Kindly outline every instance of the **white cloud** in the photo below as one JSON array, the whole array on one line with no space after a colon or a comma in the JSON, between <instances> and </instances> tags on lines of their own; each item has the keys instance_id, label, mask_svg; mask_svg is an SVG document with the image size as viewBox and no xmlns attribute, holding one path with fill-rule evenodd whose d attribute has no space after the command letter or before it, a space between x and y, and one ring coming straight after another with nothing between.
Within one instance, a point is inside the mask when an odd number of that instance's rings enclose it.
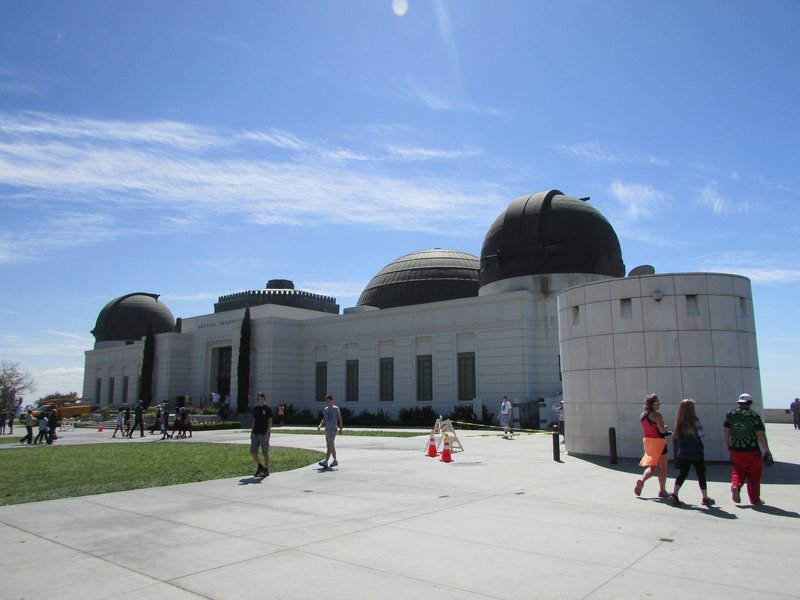
<instances>
[{"instance_id":1,"label":"white cloud","mask_svg":"<svg viewBox=\"0 0 800 600\"><path fill-rule=\"evenodd\" d=\"M0 233L0 260L5 263L40 258L60 249L111 239L124 233L149 234L171 232L190 224L198 229L219 220L220 216L238 215L251 222L300 224L347 223L382 229L438 232L444 225L450 233L475 233L505 204L505 194L499 194L494 183L468 181L461 177L403 177L381 168L387 163L385 154L374 157L349 149L333 148L277 130L236 134L175 122L128 123L36 113L0 114L0 185L11 187L20 206L46 206L53 216L49 222L18 223ZM395 155L416 161L479 156L478 152L395 147ZM267 143L275 156L250 155L241 144ZM135 216L145 211L149 214L143 226ZM162 213L170 215L154 220L151 215Z\"/></svg>"},{"instance_id":2,"label":"white cloud","mask_svg":"<svg viewBox=\"0 0 800 600\"><path fill-rule=\"evenodd\" d=\"M571 156L592 162L596 162L615 165L634 165L657 166L665 166L669 165L669 161L652 155L638 155L623 151L613 147L595 142L589 142L587 143L565 144L557 145L555 148L560 151Z\"/></svg>"},{"instance_id":3,"label":"white cloud","mask_svg":"<svg viewBox=\"0 0 800 600\"><path fill-rule=\"evenodd\" d=\"M32 404L37 399L56 392L64 394L72 392L76 392L80 395L83 391L84 367L56 367L33 371L32 370L31 374L34 385L33 389L28 395L25 400L25 404Z\"/></svg>"},{"instance_id":4,"label":"white cloud","mask_svg":"<svg viewBox=\"0 0 800 600\"><path fill-rule=\"evenodd\" d=\"M788 283L800 283L800 268L790 265L781 264L778 260L753 251L746 252L727 252L704 255L696 259L698 270L705 272L717 272L738 274L746 277L755 283L767 284Z\"/></svg>"},{"instance_id":5,"label":"white cloud","mask_svg":"<svg viewBox=\"0 0 800 600\"><path fill-rule=\"evenodd\" d=\"M735 202L721 195L718 190L718 184L714 180L696 189L697 196L696 200L700 205L711 209L716 215L737 214L748 214L751 210L751 204L748 202Z\"/></svg>"},{"instance_id":6,"label":"white cloud","mask_svg":"<svg viewBox=\"0 0 800 600\"><path fill-rule=\"evenodd\" d=\"M658 212L664 203L666 198L665 194L648 185L623 182L615 179L610 185L610 194L616 201L622 212L623 218L627 221L637 221L649 217Z\"/></svg>"}]
</instances>

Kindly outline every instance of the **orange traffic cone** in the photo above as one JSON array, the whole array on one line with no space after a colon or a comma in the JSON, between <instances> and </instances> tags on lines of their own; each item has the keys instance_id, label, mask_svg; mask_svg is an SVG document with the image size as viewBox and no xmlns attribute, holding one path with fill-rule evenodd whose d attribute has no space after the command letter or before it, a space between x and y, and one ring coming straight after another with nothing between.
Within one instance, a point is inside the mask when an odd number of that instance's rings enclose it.
<instances>
[{"instance_id":1,"label":"orange traffic cone","mask_svg":"<svg viewBox=\"0 0 800 600\"><path fill-rule=\"evenodd\" d=\"M452 462L451 450L449 441L447 437L445 437L442 454L440 460L440 461L448 463Z\"/></svg>"},{"instance_id":2,"label":"orange traffic cone","mask_svg":"<svg viewBox=\"0 0 800 600\"><path fill-rule=\"evenodd\" d=\"M428 457L436 457L438 454L436 447L435 435L431 432L430 436L427 454Z\"/></svg>"},{"instance_id":3,"label":"orange traffic cone","mask_svg":"<svg viewBox=\"0 0 800 600\"><path fill-rule=\"evenodd\" d=\"M101 421L100 420L98 428L98 432L103 432L103 422Z\"/></svg>"}]
</instances>

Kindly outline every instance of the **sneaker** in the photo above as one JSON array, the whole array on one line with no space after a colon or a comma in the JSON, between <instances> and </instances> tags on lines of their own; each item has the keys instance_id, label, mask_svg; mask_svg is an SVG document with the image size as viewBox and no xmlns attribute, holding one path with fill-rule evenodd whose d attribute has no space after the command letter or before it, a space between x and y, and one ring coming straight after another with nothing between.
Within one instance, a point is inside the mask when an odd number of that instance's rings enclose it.
<instances>
[{"instance_id":1,"label":"sneaker","mask_svg":"<svg viewBox=\"0 0 800 600\"><path fill-rule=\"evenodd\" d=\"M740 504L741 500L740 489L736 487L732 487L731 490L731 495L732 499L735 504Z\"/></svg>"},{"instance_id":2,"label":"sneaker","mask_svg":"<svg viewBox=\"0 0 800 600\"><path fill-rule=\"evenodd\" d=\"M677 507L681 505L681 503L677 495L678 494L671 493L673 494L668 494L666 497L666 501L670 506Z\"/></svg>"},{"instance_id":3,"label":"sneaker","mask_svg":"<svg viewBox=\"0 0 800 600\"><path fill-rule=\"evenodd\" d=\"M701 503L705 506L709 506L709 507L715 504L715 500L714 499L709 497L706 497L702 499Z\"/></svg>"},{"instance_id":4,"label":"sneaker","mask_svg":"<svg viewBox=\"0 0 800 600\"><path fill-rule=\"evenodd\" d=\"M270 474L268 470L266 469L265 468L262 472L262 477L268 477Z\"/></svg>"},{"instance_id":5,"label":"sneaker","mask_svg":"<svg viewBox=\"0 0 800 600\"><path fill-rule=\"evenodd\" d=\"M338 460L334 459L330 464L330 467L334 467L339 465Z\"/></svg>"},{"instance_id":6,"label":"sneaker","mask_svg":"<svg viewBox=\"0 0 800 600\"><path fill-rule=\"evenodd\" d=\"M669 494L664 490L660 490L658 494L658 497L663 499L664 498L668 498Z\"/></svg>"},{"instance_id":7,"label":"sneaker","mask_svg":"<svg viewBox=\"0 0 800 600\"><path fill-rule=\"evenodd\" d=\"M318 464L319 466L326 469L328 468L328 464L327 461L322 461L318 462Z\"/></svg>"},{"instance_id":8,"label":"sneaker","mask_svg":"<svg viewBox=\"0 0 800 600\"><path fill-rule=\"evenodd\" d=\"M255 478L260 478L263 470L263 467L260 465L259 465L254 475Z\"/></svg>"},{"instance_id":9,"label":"sneaker","mask_svg":"<svg viewBox=\"0 0 800 600\"><path fill-rule=\"evenodd\" d=\"M640 496L641 494L644 483L642 480L637 480L634 490L634 492L636 496Z\"/></svg>"},{"instance_id":10,"label":"sneaker","mask_svg":"<svg viewBox=\"0 0 800 600\"><path fill-rule=\"evenodd\" d=\"M759 499L754 503L753 504L758 506L767 504L766 503L763 499Z\"/></svg>"}]
</instances>

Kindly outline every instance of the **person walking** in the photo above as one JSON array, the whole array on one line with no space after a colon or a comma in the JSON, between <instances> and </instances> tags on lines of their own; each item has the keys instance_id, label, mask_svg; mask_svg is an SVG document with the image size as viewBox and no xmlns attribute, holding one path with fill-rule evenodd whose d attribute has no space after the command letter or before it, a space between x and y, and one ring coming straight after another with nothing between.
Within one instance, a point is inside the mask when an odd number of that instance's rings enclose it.
<instances>
[{"instance_id":1,"label":"person walking","mask_svg":"<svg viewBox=\"0 0 800 600\"><path fill-rule=\"evenodd\" d=\"M761 505L765 503L760 495L760 486L764 462L771 465L773 461L769 447L763 422L759 414L752 410L752 397L746 392L738 397L738 407L728 412L723 423L723 440L728 448L732 465L731 484L731 496L734 503L741 504L741 488L746 484L750 505Z\"/></svg>"},{"instance_id":2,"label":"person walking","mask_svg":"<svg viewBox=\"0 0 800 600\"><path fill-rule=\"evenodd\" d=\"M155 419L151 428L150 433L152 436L154 433L154 431L158 429L160 432L161 418L162 412L162 408L159 404L156 411Z\"/></svg>"},{"instance_id":3,"label":"person walking","mask_svg":"<svg viewBox=\"0 0 800 600\"><path fill-rule=\"evenodd\" d=\"M634 490L635 496L640 496L645 482L657 472L659 487L659 498L667 498L666 484L668 459L668 453L665 436L669 434L659 411L661 404L657 394L648 394L644 401L644 409L640 416L641 427L642 425L644 454L639 464L646 467L641 479L637 480Z\"/></svg>"},{"instance_id":4,"label":"person walking","mask_svg":"<svg viewBox=\"0 0 800 600\"><path fill-rule=\"evenodd\" d=\"M715 502L707 493L706 468L704 458L704 446L702 440L705 434L701 420L696 415L696 405L694 399L683 399L678 408L672 437L675 445L676 465L680 471L674 483L673 491L667 498L668 503L678 507L681 503L678 495L680 488L687 478L690 467L694 467L702 497L701 502L703 506L713 506Z\"/></svg>"},{"instance_id":5,"label":"person walking","mask_svg":"<svg viewBox=\"0 0 800 600\"><path fill-rule=\"evenodd\" d=\"M48 425L49 421L46 413L43 412L40 416L38 422L38 433L33 443L34 445L42 443L42 441L46 441L46 437L48 432Z\"/></svg>"},{"instance_id":6,"label":"person walking","mask_svg":"<svg viewBox=\"0 0 800 600\"><path fill-rule=\"evenodd\" d=\"M504 428L503 435L504 438L509 438L513 435L511 431L511 426L512 404L505 394L501 396L501 403L498 418L499 425Z\"/></svg>"},{"instance_id":7,"label":"person walking","mask_svg":"<svg viewBox=\"0 0 800 600\"><path fill-rule=\"evenodd\" d=\"M20 441L21 444L25 444L26 440L29 445L33 443L33 432L34 418L32 414L32 409L29 408L24 418L24 423L26 430L26 434Z\"/></svg>"},{"instance_id":8,"label":"person walking","mask_svg":"<svg viewBox=\"0 0 800 600\"><path fill-rule=\"evenodd\" d=\"M170 413L169 412L169 407L165 406L162 412L161 426L161 430L162 436L161 441L172 437L168 430Z\"/></svg>"},{"instance_id":9,"label":"person walking","mask_svg":"<svg viewBox=\"0 0 800 600\"><path fill-rule=\"evenodd\" d=\"M7 417L6 412L0 412L0 435L4 435L5 434Z\"/></svg>"},{"instance_id":10,"label":"person walking","mask_svg":"<svg viewBox=\"0 0 800 600\"><path fill-rule=\"evenodd\" d=\"M565 432L565 412L564 401L562 400L558 409L557 412L559 432L564 439L564 444L566 439Z\"/></svg>"},{"instance_id":11,"label":"person walking","mask_svg":"<svg viewBox=\"0 0 800 600\"><path fill-rule=\"evenodd\" d=\"M795 398L790 405L790 409L795 430L800 429L800 398Z\"/></svg>"},{"instance_id":12,"label":"person walking","mask_svg":"<svg viewBox=\"0 0 800 600\"><path fill-rule=\"evenodd\" d=\"M118 431L121 432L123 438L125 437L124 420L124 409L120 405L120 407L115 418L115 422L116 426L114 431L112 435L112 439L115 438Z\"/></svg>"},{"instance_id":13,"label":"person walking","mask_svg":"<svg viewBox=\"0 0 800 600\"><path fill-rule=\"evenodd\" d=\"M337 455L335 445L335 438L337 433L342 434L343 425L341 412L338 406L334 405L333 397L330 393L325 396L326 405L322 411L322 419L316 430L318 430L324 425L325 429L326 445L326 458L317 464L326 469L330 467L334 467L338 465ZM328 462L331 457L333 458L332 462Z\"/></svg>"},{"instance_id":14,"label":"person walking","mask_svg":"<svg viewBox=\"0 0 800 600\"><path fill-rule=\"evenodd\" d=\"M124 403L123 408L124 413L123 422L124 428L122 437L124 438L128 437L130 439L132 431L131 414L130 408Z\"/></svg>"},{"instance_id":15,"label":"person walking","mask_svg":"<svg viewBox=\"0 0 800 600\"><path fill-rule=\"evenodd\" d=\"M252 416L251 441L250 452L257 466L254 477L261 478L269 476L269 443L273 421L273 414L271 408L265 404L266 396L262 393L258 393L256 401L256 405L253 407ZM259 458L259 447L263 455L263 464Z\"/></svg>"},{"instance_id":16,"label":"person walking","mask_svg":"<svg viewBox=\"0 0 800 600\"><path fill-rule=\"evenodd\" d=\"M133 432L137 429L137 425L140 430L140 437L144 437L144 408L143 401L140 399L137 405L134 410L134 424L130 429L128 433L128 437L132 439Z\"/></svg>"}]
</instances>

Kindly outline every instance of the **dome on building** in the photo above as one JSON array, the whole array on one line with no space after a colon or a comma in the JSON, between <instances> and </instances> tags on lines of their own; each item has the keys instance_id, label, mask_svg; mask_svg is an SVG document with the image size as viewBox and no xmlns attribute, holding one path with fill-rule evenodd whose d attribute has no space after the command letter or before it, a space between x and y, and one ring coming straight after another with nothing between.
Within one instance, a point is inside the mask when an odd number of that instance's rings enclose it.
<instances>
[{"instance_id":1,"label":"dome on building","mask_svg":"<svg viewBox=\"0 0 800 600\"><path fill-rule=\"evenodd\" d=\"M373 277L359 297L357 306L373 306L379 308L389 308L478 296L480 262L474 255L454 250L436 248L412 253L401 257L389 264Z\"/></svg>"},{"instance_id":2,"label":"dome on building","mask_svg":"<svg viewBox=\"0 0 800 600\"><path fill-rule=\"evenodd\" d=\"M521 276L560 273L579 273L623 277L625 272L618 238L612 226L600 212L583 200L566 196L556 189L531 195L515 198L489 228L483 242L480 264L480 285Z\"/></svg>"},{"instance_id":3,"label":"dome on building","mask_svg":"<svg viewBox=\"0 0 800 600\"><path fill-rule=\"evenodd\" d=\"M91 332L95 336L96 343L103 342L140 340L147 332L149 319L153 320L155 334L175 331L175 320L169 308L165 304L158 302L159 294L137 292L125 295L110 301L99 313L95 327Z\"/></svg>"}]
</instances>

